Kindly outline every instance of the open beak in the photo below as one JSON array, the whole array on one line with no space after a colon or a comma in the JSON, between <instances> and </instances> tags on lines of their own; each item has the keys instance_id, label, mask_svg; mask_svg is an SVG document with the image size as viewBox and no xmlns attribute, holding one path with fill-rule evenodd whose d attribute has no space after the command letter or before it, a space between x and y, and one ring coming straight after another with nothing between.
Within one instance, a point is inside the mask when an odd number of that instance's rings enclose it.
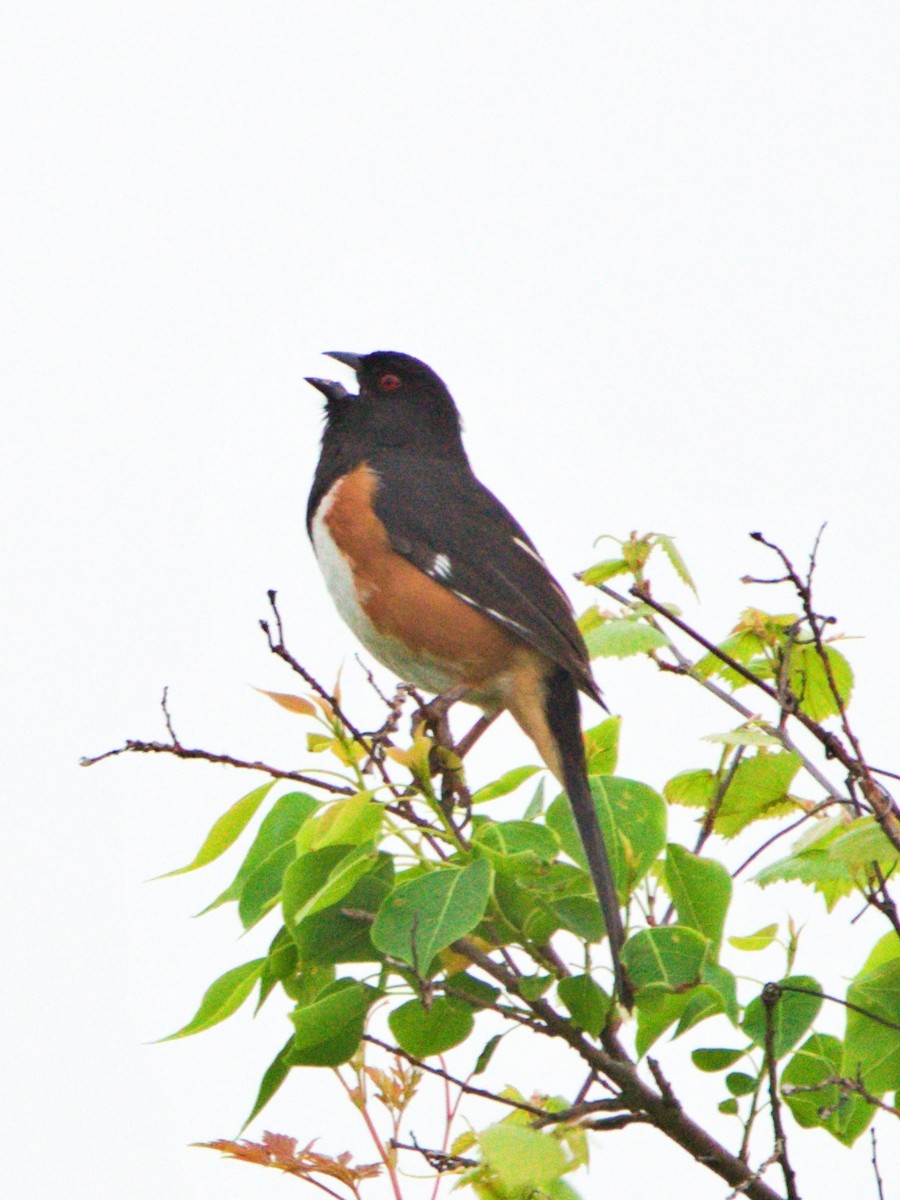
<instances>
[{"instance_id":1,"label":"open beak","mask_svg":"<svg viewBox=\"0 0 900 1200\"><path fill-rule=\"evenodd\" d=\"M306 377L306 381L324 395L327 401L331 403L340 401L348 398L350 394L342 383L335 381L313 377Z\"/></svg>"},{"instance_id":2,"label":"open beak","mask_svg":"<svg viewBox=\"0 0 900 1200\"><path fill-rule=\"evenodd\" d=\"M346 352L333 351L329 352L323 352L325 356L330 357L343 364L348 366L357 373L360 368L362 360L362 356L352 353Z\"/></svg>"}]
</instances>

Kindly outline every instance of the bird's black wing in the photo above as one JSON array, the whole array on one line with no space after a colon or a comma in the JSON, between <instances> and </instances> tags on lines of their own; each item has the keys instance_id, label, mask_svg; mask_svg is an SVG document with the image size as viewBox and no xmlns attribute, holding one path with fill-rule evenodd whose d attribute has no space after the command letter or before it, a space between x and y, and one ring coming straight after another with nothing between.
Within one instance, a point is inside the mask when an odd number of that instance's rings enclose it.
<instances>
[{"instance_id":1,"label":"bird's black wing","mask_svg":"<svg viewBox=\"0 0 900 1200\"><path fill-rule=\"evenodd\" d=\"M506 627L570 673L579 688L600 702L600 694L591 674L587 652L567 596L553 578L527 534L499 500L478 481L467 464L394 452L378 456L371 463L379 479L374 508L396 551L443 586Z\"/></svg>"}]
</instances>

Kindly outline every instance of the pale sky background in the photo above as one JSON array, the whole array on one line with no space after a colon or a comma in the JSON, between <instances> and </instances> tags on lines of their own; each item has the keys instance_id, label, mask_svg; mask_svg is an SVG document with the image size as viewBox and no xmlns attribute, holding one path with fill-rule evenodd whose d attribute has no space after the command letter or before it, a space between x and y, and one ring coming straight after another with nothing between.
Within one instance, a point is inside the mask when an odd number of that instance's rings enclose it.
<instances>
[{"instance_id":1,"label":"pale sky background","mask_svg":"<svg viewBox=\"0 0 900 1200\"><path fill-rule=\"evenodd\" d=\"M738 583L773 566L746 534L760 528L804 560L820 522L829 521L818 574L819 606L839 615L858 680L854 717L871 761L897 769L898 385L900 378L900 11L895 3L544 3L41 3L7 5L0 54L2 101L3 562L6 828L3 844L5 1195L225 1199L312 1194L306 1185L188 1148L188 1142L235 1134L288 1027L279 1001L184 1043L147 1045L187 1021L211 979L264 947L270 925L239 944L232 912L189 920L228 880L236 864L179 881L143 882L190 859L214 817L255 782L202 764L123 758L84 772L76 761L133 737L160 737L163 684L184 742L294 764L300 727L249 687L293 688L255 629L269 586L280 589L292 649L327 682L344 662L347 691L374 714L353 661L354 643L330 607L302 526L320 427L320 403L302 376L339 372L319 351L395 348L422 356L446 379L462 408L474 467L519 517L563 580L607 552L591 549L596 535L651 529L675 534L701 589L700 608L662 571L658 587L713 636L723 636L748 602L783 610L788 596ZM625 717L621 771L659 787L677 770L713 762L701 735L731 725L729 713L640 662L598 666L610 706ZM634 1131L597 1139L585 1196L724 1198L729 1190L656 1134ZM881 926L845 902L830 933L800 887L743 895L732 931L748 932L789 912L810 924L797 969L816 968L824 948L832 982L856 971ZM365 1135L326 1072L296 1072L257 1125L372 1159ZM802 1195L876 1196L865 1139L849 1154L821 1131L794 1139ZM575 1080L555 1047L530 1064L522 1040L498 1057L494 1083L565 1089ZM474 761L483 776L534 756L508 725L496 727ZM879 1154L888 1197L900 1195L900 1137L883 1123ZM699 1116L725 1093L707 1076L684 1098ZM423 1145L439 1140L429 1103L410 1123ZM704 1028L694 1044L740 1044L723 1026ZM657 1047L675 1079L690 1045ZM738 1124L717 1117L712 1128L734 1146ZM758 960L761 979L782 969L775 954ZM481 1126L502 1113L472 1109Z\"/></svg>"}]
</instances>

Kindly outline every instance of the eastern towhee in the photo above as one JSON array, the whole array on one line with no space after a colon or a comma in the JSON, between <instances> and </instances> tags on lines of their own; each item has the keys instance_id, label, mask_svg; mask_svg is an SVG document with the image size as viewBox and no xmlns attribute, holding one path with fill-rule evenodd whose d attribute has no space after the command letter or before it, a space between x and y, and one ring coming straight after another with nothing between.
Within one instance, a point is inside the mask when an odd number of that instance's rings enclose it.
<instances>
[{"instance_id":1,"label":"eastern towhee","mask_svg":"<svg viewBox=\"0 0 900 1200\"><path fill-rule=\"evenodd\" d=\"M402 353L380 351L365 355L330 351L329 356L355 370L360 394L352 395L334 380L308 379L326 398L326 421L320 457L308 503L307 525L319 563L338 611L369 652L402 679L432 693L459 695L491 715L507 708L567 792L602 909L611 945L618 997L630 1006L632 993L618 957L624 938L616 888L588 780L579 711L579 690L603 704L570 603L522 527L473 474L462 442L459 412L445 384L425 363Z\"/></svg>"}]
</instances>

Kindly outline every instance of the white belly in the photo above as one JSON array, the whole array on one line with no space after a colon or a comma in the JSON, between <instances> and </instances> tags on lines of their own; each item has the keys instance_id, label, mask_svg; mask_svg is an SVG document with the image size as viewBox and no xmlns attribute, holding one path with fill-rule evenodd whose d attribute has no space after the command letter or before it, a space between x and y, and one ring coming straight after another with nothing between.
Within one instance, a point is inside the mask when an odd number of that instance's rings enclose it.
<instances>
[{"instance_id":1,"label":"white belly","mask_svg":"<svg viewBox=\"0 0 900 1200\"><path fill-rule=\"evenodd\" d=\"M431 693L441 694L459 682L443 665L426 656L413 655L399 639L383 635L375 627L360 604L350 563L332 539L325 518L335 496L335 489L341 485L339 480L320 503L313 519L311 529L313 547L331 597L340 615L369 653L401 679Z\"/></svg>"}]
</instances>

